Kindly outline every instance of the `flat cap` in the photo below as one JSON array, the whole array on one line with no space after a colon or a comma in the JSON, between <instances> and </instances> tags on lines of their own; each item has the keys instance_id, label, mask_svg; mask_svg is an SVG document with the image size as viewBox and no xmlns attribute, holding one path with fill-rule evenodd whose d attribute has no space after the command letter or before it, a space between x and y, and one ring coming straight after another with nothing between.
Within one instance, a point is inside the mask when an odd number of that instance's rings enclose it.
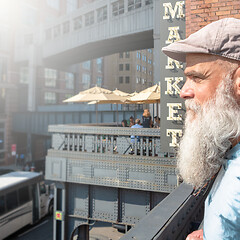
<instances>
[{"instance_id":1,"label":"flat cap","mask_svg":"<svg viewBox=\"0 0 240 240\"><path fill-rule=\"evenodd\" d=\"M186 62L186 54L191 53L203 53L208 54L217 55L228 58L238 60L240 61L240 20L235 18L226 18L213 22L207 25L198 31L192 34L187 38L171 44L167 46L162 48L163 53L164 53L171 58L182 62Z\"/></svg>"}]
</instances>

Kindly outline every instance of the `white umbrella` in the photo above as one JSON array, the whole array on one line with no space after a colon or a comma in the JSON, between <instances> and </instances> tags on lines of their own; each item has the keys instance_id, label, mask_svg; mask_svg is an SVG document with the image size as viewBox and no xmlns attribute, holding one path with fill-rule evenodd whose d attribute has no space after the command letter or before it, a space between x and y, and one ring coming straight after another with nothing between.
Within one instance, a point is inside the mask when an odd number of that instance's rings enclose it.
<instances>
[{"instance_id":1,"label":"white umbrella","mask_svg":"<svg viewBox=\"0 0 240 240\"><path fill-rule=\"evenodd\" d=\"M112 91L99 87L96 86L94 87L84 91L79 92L78 94L70 98L63 101L64 102L88 102L96 104L118 103L121 103L125 101L126 99L126 97L115 95ZM96 108L96 120L98 123L97 112L97 105Z\"/></svg>"}]
</instances>

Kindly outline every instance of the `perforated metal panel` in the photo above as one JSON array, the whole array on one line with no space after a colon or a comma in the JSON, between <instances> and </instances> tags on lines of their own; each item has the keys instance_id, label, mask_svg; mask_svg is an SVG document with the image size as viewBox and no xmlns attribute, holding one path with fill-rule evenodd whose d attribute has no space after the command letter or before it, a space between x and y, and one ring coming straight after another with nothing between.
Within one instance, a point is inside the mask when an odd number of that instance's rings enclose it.
<instances>
[{"instance_id":1,"label":"perforated metal panel","mask_svg":"<svg viewBox=\"0 0 240 240\"><path fill-rule=\"evenodd\" d=\"M108 157L93 159L89 157L90 155L83 153L72 153L68 155L65 151L63 155L61 151L50 150L47 159L48 170L46 172L46 179L59 180L63 181L94 185L99 185L113 187L129 188L139 190L144 190L162 192L166 192L168 193L175 189L177 185L177 181L175 169L175 166L167 165L161 163L161 159L154 161L147 158L141 158L139 162L135 159L130 157L129 159L119 158L119 156L115 162L109 154ZM62 157L58 161L56 155L61 155ZM49 157L52 155L56 157ZM99 156L98 154L94 156ZM66 173L63 171L66 170Z\"/></svg>"},{"instance_id":2,"label":"perforated metal panel","mask_svg":"<svg viewBox=\"0 0 240 240\"><path fill-rule=\"evenodd\" d=\"M95 219L104 219L107 221L112 221L116 222L118 219L118 190L117 188L99 187L96 186L92 187L92 218Z\"/></svg>"}]
</instances>

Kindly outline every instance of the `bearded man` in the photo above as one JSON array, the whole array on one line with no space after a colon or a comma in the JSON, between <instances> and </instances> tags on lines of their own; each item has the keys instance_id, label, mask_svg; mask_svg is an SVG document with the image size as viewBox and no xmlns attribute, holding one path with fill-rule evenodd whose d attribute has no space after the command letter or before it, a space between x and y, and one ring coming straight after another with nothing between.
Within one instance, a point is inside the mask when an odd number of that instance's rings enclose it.
<instances>
[{"instance_id":1,"label":"bearded man","mask_svg":"<svg viewBox=\"0 0 240 240\"><path fill-rule=\"evenodd\" d=\"M178 167L180 175L186 183L193 185L197 189L201 189L212 177L217 176L211 190L205 202L205 206L203 230L199 230L188 235L187 240L203 239L208 240L215 240L240 239L240 124L240 19L226 18L221 20L211 23L188 37L187 39L176 42L162 49L165 54L174 59L182 62L186 62L186 67L184 72L186 76L186 81L180 93L180 97L185 99L186 111L186 115L184 136L181 141L178 156Z\"/></svg>"}]
</instances>

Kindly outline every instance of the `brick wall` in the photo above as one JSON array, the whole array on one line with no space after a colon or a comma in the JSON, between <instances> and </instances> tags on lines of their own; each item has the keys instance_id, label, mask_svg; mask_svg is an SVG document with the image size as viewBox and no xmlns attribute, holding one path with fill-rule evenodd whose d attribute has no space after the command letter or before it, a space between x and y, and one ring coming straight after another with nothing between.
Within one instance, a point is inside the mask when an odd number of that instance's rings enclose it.
<instances>
[{"instance_id":1,"label":"brick wall","mask_svg":"<svg viewBox=\"0 0 240 240\"><path fill-rule=\"evenodd\" d=\"M214 21L227 17L232 17L239 18L240 20L240 0L186 0L185 5L186 3L186 36L188 36L192 33L195 32L206 25Z\"/></svg>"}]
</instances>

